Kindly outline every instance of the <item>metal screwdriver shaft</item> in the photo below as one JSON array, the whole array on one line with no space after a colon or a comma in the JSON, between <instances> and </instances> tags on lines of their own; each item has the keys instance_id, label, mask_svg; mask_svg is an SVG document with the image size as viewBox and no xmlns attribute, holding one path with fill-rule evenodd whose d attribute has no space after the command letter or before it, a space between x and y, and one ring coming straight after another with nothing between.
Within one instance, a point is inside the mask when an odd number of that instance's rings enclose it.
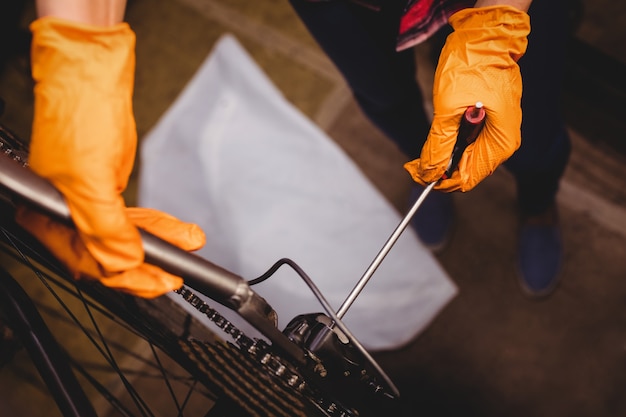
<instances>
[{"instance_id":1,"label":"metal screwdriver shaft","mask_svg":"<svg viewBox=\"0 0 626 417\"><path fill-rule=\"evenodd\" d=\"M439 181L450 178L454 170L458 164L463 153L467 146L475 141L482 128L484 125L486 113L481 102L477 102L474 106L470 106L465 112L461 121L457 138L448 166L444 174L440 180L430 183L422 192L409 211L395 229L372 262L336 313L337 317L341 319L356 299L374 273L380 265L409 223L428 195Z\"/></svg>"}]
</instances>

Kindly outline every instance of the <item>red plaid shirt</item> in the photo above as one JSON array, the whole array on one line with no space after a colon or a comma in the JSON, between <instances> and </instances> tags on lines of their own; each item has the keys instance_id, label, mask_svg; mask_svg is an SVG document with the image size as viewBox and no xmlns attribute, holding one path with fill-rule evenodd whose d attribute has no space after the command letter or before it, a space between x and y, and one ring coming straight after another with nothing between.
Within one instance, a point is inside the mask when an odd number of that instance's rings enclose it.
<instances>
[{"instance_id":1,"label":"red plaid shirt","mask_svg":"<svg viewBox=\"0 0 626 417\"><path fill-rule=\"evenodd\" d=\"M427 39L448 22L449 17L456 12L464 8L473 7L475 0L409 0L401 18L397 44L397 50L402 50L423 42Z\"/></svg>"},{"instance_id":2,"label":"red plaid shirt","mask_svg":"<svg viewBox=\"0 0 626 417\"><path fill-rule=\"evenodd\" d=\"M422 42L427 39L448 22L448 18L457 11L469 7L473 7L475 0L406 0L407 4L401 17L397 43L397 50L401 50L406 49ZM350 1L375 10L380 8L380 6L386 0L350 0ZM312 1L333 1L331 0L309 0Z\"/></svg>"}]
</instances>

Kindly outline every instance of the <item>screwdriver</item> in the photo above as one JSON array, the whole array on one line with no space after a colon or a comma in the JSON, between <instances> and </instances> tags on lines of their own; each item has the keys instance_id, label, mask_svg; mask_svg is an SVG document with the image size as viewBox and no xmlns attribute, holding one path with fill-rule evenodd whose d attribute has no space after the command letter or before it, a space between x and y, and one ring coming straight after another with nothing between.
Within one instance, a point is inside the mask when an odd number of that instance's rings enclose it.
<instances>
[{"instance_id":1,"label":"screwdriver","mask_svg":"<svg viewBox=\"0 0 626 417\"><path fill-rule=\"evenodd\" d=\"M369 280L398 239L428 195L437 183L444 179L449 179L457 166L465 149L476 140L485 123L486 113L482 102L478 101L474 105L467 108L461 120L457 137L447 168L440 180L430 183L422 192L409 211L402 220L374 259L357 284L350 293L339 309L336 314L338 318L342 318L365 286Z\"/></svg>"}]
</instances>

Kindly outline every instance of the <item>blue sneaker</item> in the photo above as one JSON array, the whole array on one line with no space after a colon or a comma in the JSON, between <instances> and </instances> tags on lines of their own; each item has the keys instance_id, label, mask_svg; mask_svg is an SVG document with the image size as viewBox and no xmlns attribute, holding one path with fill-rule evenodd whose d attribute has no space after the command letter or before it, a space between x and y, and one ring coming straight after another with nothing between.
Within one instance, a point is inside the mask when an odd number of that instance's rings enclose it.
<instances>
[{"instance_id":1,"label":"blue sneaker","mask_svg":"<svg viewBox=\"0 0 626 417\"><path fill-rule=\"evenodd\" d=\"M427 197L413 217L411 221L411 225L415 230L421 242L430 250L435 253L441 252L447 244L453 229L454 219L454 206L451 194L433 190ZM418 184L413 184L410 195L410 205L412 206L425 188Z\"/></svg>"},{"instance_id":2,"label":"blue sneaker","mask_svg":"<svg viewBox=\"0 0 626 417\"><path fill-rule=\"evenodd\" d=\"M563 246L556 208L553 206L543 214L529 218L522 224L519 237L518 258L518 274L519 282L524 292L529 296L535 298L541 298L552 294L558 284L563 258Z\"/></svg>"}]
</instances>

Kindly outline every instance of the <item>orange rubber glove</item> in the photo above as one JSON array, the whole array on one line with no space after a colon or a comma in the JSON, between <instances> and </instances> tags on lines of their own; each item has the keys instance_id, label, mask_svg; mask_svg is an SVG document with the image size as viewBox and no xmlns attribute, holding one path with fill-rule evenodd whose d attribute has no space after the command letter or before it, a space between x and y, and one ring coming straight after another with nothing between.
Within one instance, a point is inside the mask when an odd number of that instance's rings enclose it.
<instances>
[{"instance_id":1,"label":"orange rubber glove","mask_svg":"<svg viewBox=\"0 0 626 417\"><path fill-rule=\"evenodd\" d=\"M444 191L468 191L493 172L519 148L521 141L521 106L522 80L517 61L526 52L527 38L530 31L530 20L528 14L511 6L493 6L489 7L464 9L451 16L450 23L455 31L448 37L441 53L434 80L433 95L434 116L430 132L419 159L406 163L405 168L415 181L423 185L439 180L447 168L456 139L461 118L465 110L479 101L483 103L486 111L486 123L476 141L467 147L459 163L458 168L449 179L443 180L434 187Z\"/></svg>"},{"instance_id":2,"label":"orange rubber glove","mask_svg":"<svg viewBox=\"0 0 626 417\"><path fill-rule=\"evenodd\" d=\"M77 278L84 275L100 280L105 284L142 296L156 296L181 286L182 280L143 263L144 254L140 236L135 224L152 224L150 232L170 240L177 235L176 244L190 250L200 248L204 242L204 234L197 226L182 223L154 210L136 209L143 214L130 216L121 194L126 187L134 162L137 144L136 127L132 108L135 56L135 35L128 25L123 23L108 27L93 26L45 16L32 23L32 72L35 83L35 104L29 163L34 172L47 179L64 195L77 231L75 235L69 231L61 231L58 224L46 222L25 210L18 211L17 220L47 246Z\"/></svg>"},{"instance_id":3,"label":"orange rubber glove","mask_svg":"<svg viewBox=\"0 0 626 417\"><path fill-rule=\"evenodd\" d=\"M82 234L74 229L52 220L48 217L22 206L17 208L16 217L19 223L29 232L34 235L71 271L75 274L75 278L87 278L96 279L105 286L141 297L152 298L181 287L184 283L181 278L170 274L155 266L143 262L136 267L120 272L111 273L103 270L102 265L96 261L85 245ZM123 210L131 223L140 228L187 251L200 249L205 243L204 235L197 225L184 223L172 216L153 209L134 207Z\"/></svg>"}]
</instances>

